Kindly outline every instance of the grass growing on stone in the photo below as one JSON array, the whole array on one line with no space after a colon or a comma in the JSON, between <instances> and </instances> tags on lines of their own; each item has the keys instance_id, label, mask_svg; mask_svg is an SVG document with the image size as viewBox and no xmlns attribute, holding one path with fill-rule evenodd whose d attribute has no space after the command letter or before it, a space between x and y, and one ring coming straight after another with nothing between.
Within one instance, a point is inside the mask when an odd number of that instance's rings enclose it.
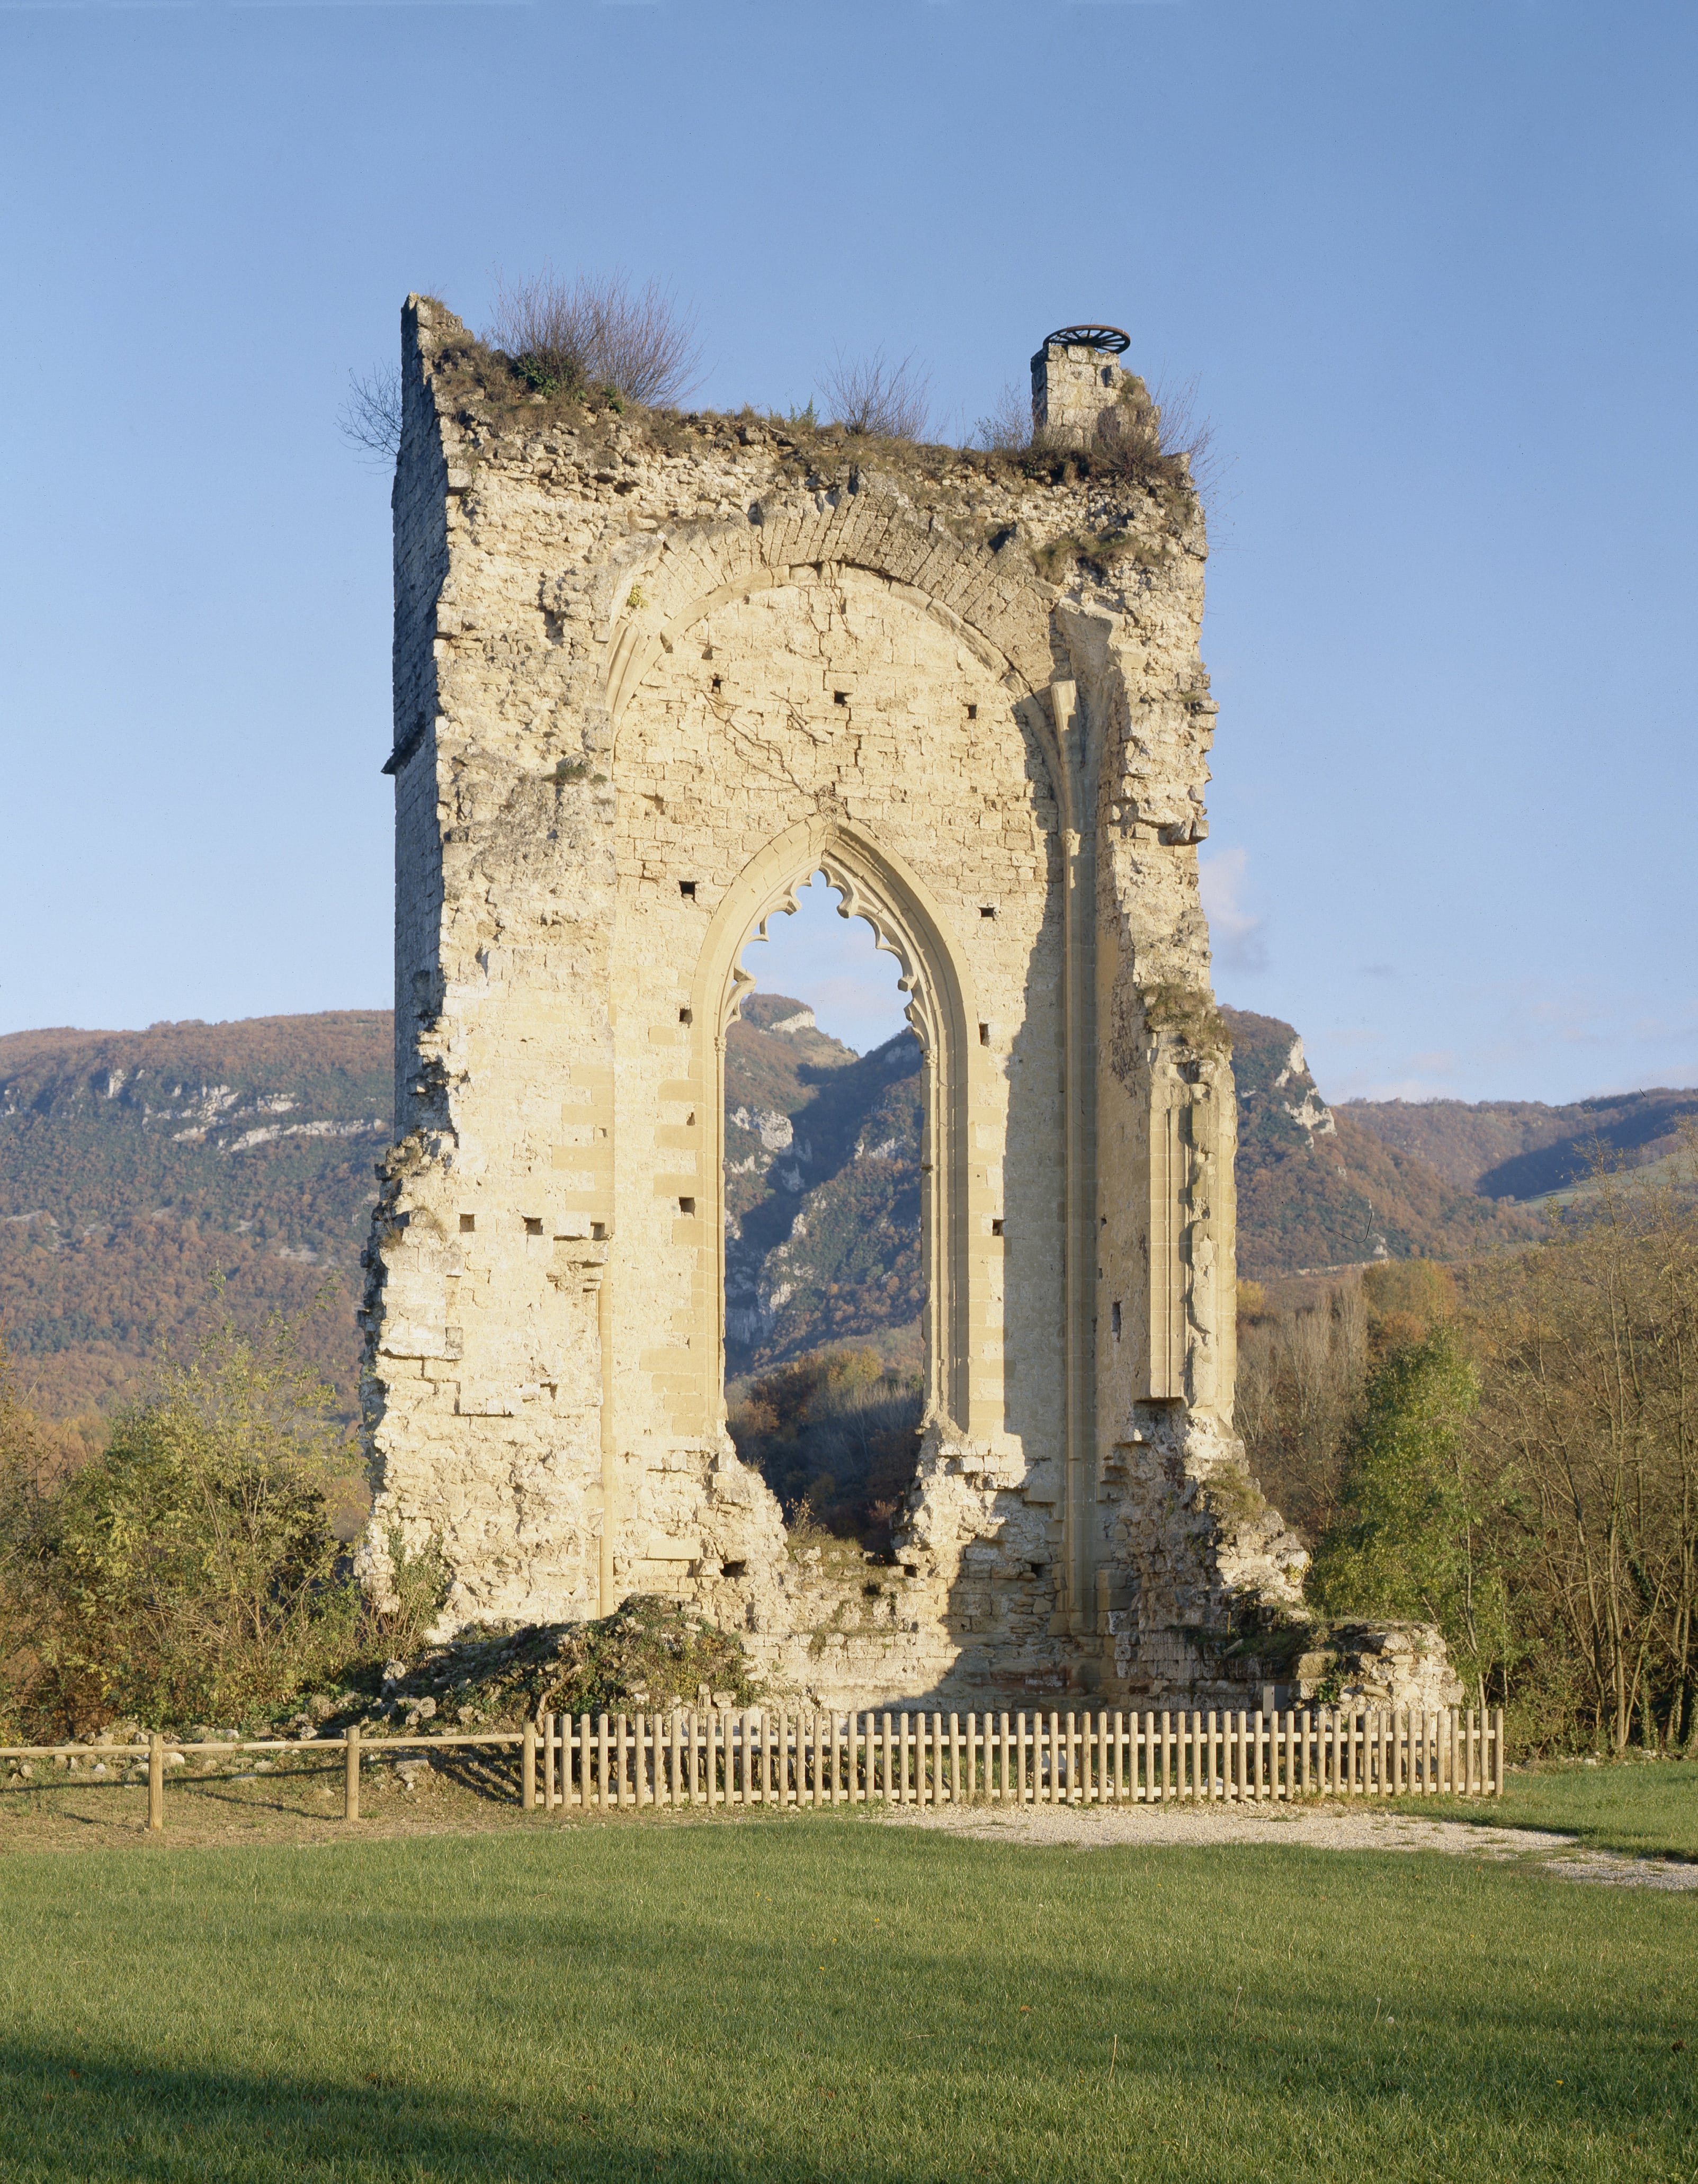
<instances>
[{"instance_id":1,"label":"grass growing on stone","mask_svg":"<svg viewBox=\"0 0 1698 2184\"><path fill-rule=\"evenodd\" d=\"M1423 1815L1471 1820L1483 1825L1547 1829L1572 1834L1584 1846L1640 1855L1698 1858L1698 1762L1628 1760L1592 1767L1570 1763L1506 1773L1503 1799L1415 1800L1410 1808Z\"/></svg>"},{"instance_id":2,"label":"grass growing on stone","mask_svg":"<svg viewBox=\"0 0 1698 2184\"><path fill-rule=\"evenodd\" d=\"M17 1856L0 1868L0 2178L1099 2179L1689 2177L1698 2159L1698 1953L1684 1898L1581 1886L1465 1860L1283 1849L1037 1851L824 1815L786 1820L561 1825L539 1817L498 1835L271 1848Z\"/></svg>"}]
</instances>

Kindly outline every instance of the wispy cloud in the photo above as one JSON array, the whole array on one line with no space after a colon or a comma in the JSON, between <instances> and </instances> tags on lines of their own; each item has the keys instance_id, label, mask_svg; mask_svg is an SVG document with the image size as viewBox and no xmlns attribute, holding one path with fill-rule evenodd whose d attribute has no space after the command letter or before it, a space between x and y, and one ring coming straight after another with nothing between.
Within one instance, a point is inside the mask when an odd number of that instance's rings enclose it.
<instances>
[{"instance_id":1,"label":"wispy cloud","mask_svg":"<svg viewBox=\"0 0 1698 2184\"><path fill-rule=\"evenodd\" d=\"M1218 850L1200 863L1200 885L1210 925L1215 959L1219 967L1247 973L1266 972L1270 961L1263 918L1248 909L1244 902L1250 854L1243 848Z\"/></svg>"}]
</instances>

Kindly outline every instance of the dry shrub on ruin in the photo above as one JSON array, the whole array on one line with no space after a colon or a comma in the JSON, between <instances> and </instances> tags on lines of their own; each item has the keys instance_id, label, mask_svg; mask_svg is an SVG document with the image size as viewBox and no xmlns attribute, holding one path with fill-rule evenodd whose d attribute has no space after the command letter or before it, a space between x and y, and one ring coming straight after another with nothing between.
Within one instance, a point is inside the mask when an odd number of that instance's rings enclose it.
<instances>
[{"instance_id":1,"label":"dry shrub on ruin","mask_svg":"<svg viewBox=\"0 0 1698 2184\"><path fill-rule=\"evenodd\" d=\"M929 415L929 374L916 364L911 353L899 362L889 362L882 348L866 358L846 359L840 353L832 368L823 376L820 385L832 408L834 420L853 435L879 438L917 441L925 438Z\"/></svg>"},{"instance_id":2,"label":"dry shrub on ruin","mask_svg":"<svg viewBox=\"0 0 1698 2184\"><path fill-rule=\"evenodd\" d=\"M570 283L548 270L516 282L499 280L486 339L514 362L537 391L546 393L606 390L647 408L678 405L699 381L702 354L693 315L681 309L670 292L655 281L635 288L626 275L577 275Z\"/></svg>"},{"instance_id":3,"label":"dry shrub on ruin","mask_svg":"<svg viewBox=\"0 0 1698 2184\"><path fill-rule=\"evenodd\" d=\"M1031 396L1010 382L1005 382L988 412L977 419L970 443L995 453L1020 454L1030 447L1034 437Z\"/></svg>"},{"instance_id":4,"label":"dry shrub on ruin","mask_svg":"<svg viewBox=\"0 0 1698 2184\"><path fill-rule=\"evenodd\" d=\"M1222 463L1212 420L1199 411L1200 377L1194 374L1182 382L1159 382L1153 392L1158 443L1164 456L1184 462L1191 481L1200 496L1208 500L1219 483Z\"/></svg>"}]
</instances>

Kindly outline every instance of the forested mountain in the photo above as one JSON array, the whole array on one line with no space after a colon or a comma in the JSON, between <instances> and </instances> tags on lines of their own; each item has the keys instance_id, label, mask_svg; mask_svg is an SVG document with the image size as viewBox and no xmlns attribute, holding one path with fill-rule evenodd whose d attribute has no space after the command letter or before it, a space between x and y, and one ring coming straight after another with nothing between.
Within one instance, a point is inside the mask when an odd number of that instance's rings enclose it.
<instances>
[{"instance_id":1,"label":"forested mountain","mask_svg":"<svg viewBox=\"0 0 1698 2184\"><path fill-rule=\"evenodd\" d=\"M274 1304L298 1312L328 1290L308 1344L352 1404L359 1351L353 1313L378 1156L391 1125L391 1019L377 1011L156 1027L140 1033L49 1030L0 1037L0 1321L42 1409L58 1417L106 1410L139 1390L159 1343L185 1346L214 1311L209 1278L222 1270L229 1307L250 1320ZM892 1364L918 1360L921 1074L916 1042L906 1032L864 1056L819 1031L804 1002L757 993L729 1034L727 1067L728 1373L739 1379L828 1346L873 1346ZM1296 1031L1279 1020L1227 1009L1240 1106L1240 1268L1251 1277L1410 1256L1456 1257L1539 1234L1536 1199L1583 1173L1592 1137L1635 1160L1669 1149L1681 1118L1698 1116L1698 1093L1640 1093L1558 1109L1527 1103L1362 1103L1329 1110L1307 1068Z\"/></svg>"},{"instance_id":2,"label":"forested mountain","mask_svg":"<svg viewBox=\"0 0 1698 2184\"><path fill-rule=\"evenodd\" d=\"M1534 1201L1583 1181L1590 1172L1595 1150L1634 1167L1667 1156L1679 1149L1681 1125L1698 1125L1698 1090L1660 1089L1606 1095L1562 1106L1518 1101L1352 1101L1336 1112L1354 1119L1388 1145L1427 1162L1450 1184L1486 1197Z\"/></svg>"},{"instance_id":3,"label":"forested mountain","mask_svg":"<svg viewBox=\"0 0 1698 2184\"><path fill-rule=\"evenodd\" d=\"M0 1037L0 1322L42 1408L59 1416L109 1407L137 1391L158 1344L187 1345L214 1312L210 1280L221 1269L230 1309L253 1319L273 1304L300 1312L326 1290L325 1308L310 1319L307 1346L352 1401L357 1345L352 1310L374 1185L372 1167L391 1130L392 1032L387 1011L348 1011L217 1024L159 1024L144 1032L36 1031Z\"/></svg>"},{"instance_id":4,"label":"forested mountain","mask_svg":"<svg viewBox=\"0 0 1698 2184\"><path fill-rule=\"evenodd\" d=\"M832 1343L871 1344L892 1363L919 1358L921 1077L918 1042L906 1031L863 1056L817 1031L806 1005L779 995L749 995L727 1042L727 1375L734 1379Z\"/></svg>"},{"instance_id":5,"label":"forested mountain","mask_svg":"<svg viewBox=\"0 0 1698 2184\"><path fill-rule=\"evenodd\" d=\"M1453 1258L1537 1235L1543 1227L1535 1214L1492 1201L1447 1178L1417 1151L1384 1141L1360 1119L1355 1108L1328 1109L1308 1068L1300 1036L1289 1023L1228 1007L1222 1011L1232 1035L1239 1117L1238 1239L1239 1272L1252 1278L1390 1258Z\"/></svg>"}]
</instances>

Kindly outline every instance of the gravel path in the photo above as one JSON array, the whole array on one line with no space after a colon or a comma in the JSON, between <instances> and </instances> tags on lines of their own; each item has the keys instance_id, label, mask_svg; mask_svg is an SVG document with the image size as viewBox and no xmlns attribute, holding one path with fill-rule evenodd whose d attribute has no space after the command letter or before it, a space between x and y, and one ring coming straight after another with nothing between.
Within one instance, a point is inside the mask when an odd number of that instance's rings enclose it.
<instances>
[{"instance_id":1,"label":"gravel path","mask_svg":"<svg viewBox=\"0 0 1698 2184\"><path fill-rule=\"evenodd\" d=\"M970 1806L955 1808L893 1808L885 1816L888 1825L921 1826L1027 1846L1069 1845L1082 1847L1283 1844L1338 1851L1434 1851L1495 1862L1534 1862L1545 1872L1562 1880L1673 1891L1698 1891L1698 1864L1646 1858L1583 1847L1570 1837L1555 1833L1329 1807L1298 1812L1249 1808L1208 1810L1139 1807L1100 1808L1030 1807L1016 1812Z\"/></svg>"}]
</instances>

